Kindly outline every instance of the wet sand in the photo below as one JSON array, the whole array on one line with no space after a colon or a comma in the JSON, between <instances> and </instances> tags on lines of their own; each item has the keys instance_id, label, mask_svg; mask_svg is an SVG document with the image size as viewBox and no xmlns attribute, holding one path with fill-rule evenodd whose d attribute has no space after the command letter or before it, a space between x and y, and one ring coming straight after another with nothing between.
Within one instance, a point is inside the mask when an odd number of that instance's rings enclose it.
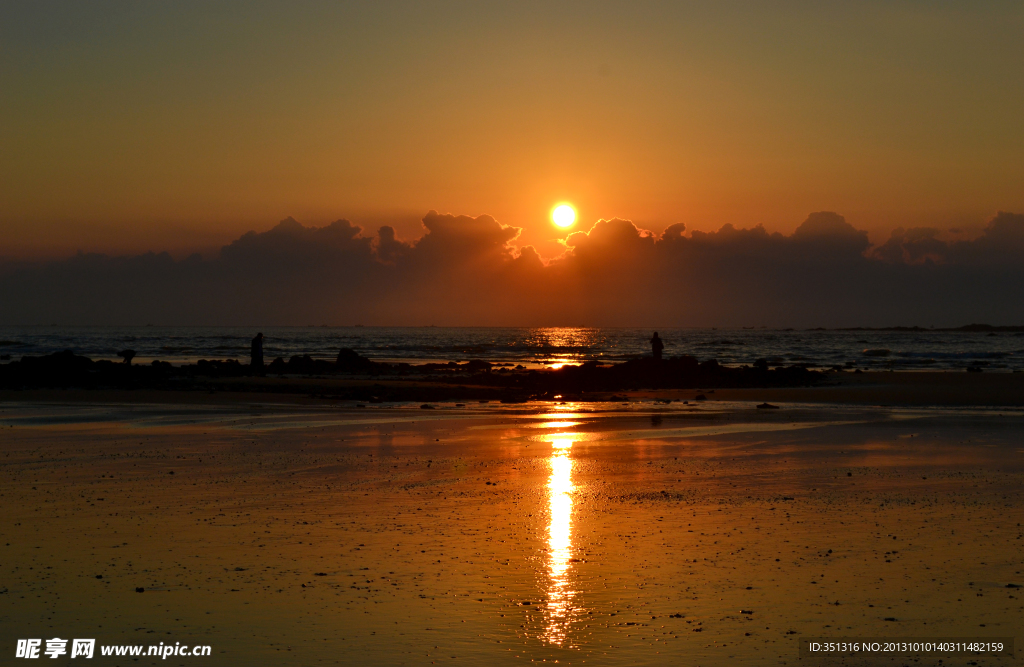
<instances>
[{"instance_id":1,"label":"wet sand","mask_svg":"<svg viewBox=\"0 0 1024 667\"><path fill-rule=\"evenodd\" d=\"M684 405L641 401L569 404L394 406L217 402L218 395L191 402L3 402L0 408L0 642L11 657L18 637L95 637L98 644L210 644L212 658L95 658L101 664L521 664L532 661L606 665L812 664L797 657L798 636L1016 636L1024 617L1023 574L1024 411L1010 407L906 408L788 403L778 410L756 410L752 399ZM1007 658L945 658L941 664L1009 664Z\"/></svg>"}]
</instances>

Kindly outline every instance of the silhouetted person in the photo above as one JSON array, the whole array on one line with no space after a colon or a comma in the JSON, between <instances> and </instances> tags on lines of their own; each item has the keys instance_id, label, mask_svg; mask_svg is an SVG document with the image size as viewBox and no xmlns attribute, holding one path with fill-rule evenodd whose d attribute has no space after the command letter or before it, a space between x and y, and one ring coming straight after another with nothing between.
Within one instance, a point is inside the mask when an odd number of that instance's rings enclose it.
<instances>
[{"instance_id":1,"label":"silhouetted person","mask_svg":"<svg viewBox=\"0 0 1024 667\"><path fill-rule=\"evenodd\" d=\"M662 352L664 348L664 344L662 340L659 336L655 331L651 341L653 356L655 360L661 360L662 356Z\"/></svg>"},{"instance_id":2,"label":"silhouetted person","mask_svg":"<svg viewBox=\"0 0 1024 667\"><path fill-rule=\"evenodd\" d=\"M264 366L263 353L263 339L264 337L262 333L258 333L252 340L251 345L251 368L253 372L261 372Z\"/></svg>"},{"instance_id":3,"label":"silhouetted person","mask_svg":"<svg viewBox=\"0 0 1024 667\"><path fill-rule=\"evenodd\" d=\"M124 364L131 365L132 360L136 354L135 350L129 349L120 351L116 355L124 359Z\"/></svg>"}]
</instances>

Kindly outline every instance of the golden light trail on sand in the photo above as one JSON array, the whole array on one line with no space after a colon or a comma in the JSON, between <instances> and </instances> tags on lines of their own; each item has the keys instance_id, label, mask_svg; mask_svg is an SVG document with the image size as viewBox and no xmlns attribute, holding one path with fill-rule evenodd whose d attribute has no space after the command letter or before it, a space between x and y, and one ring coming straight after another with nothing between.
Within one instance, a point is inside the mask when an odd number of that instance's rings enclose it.
<instances>
[{"instance_id":1,"label":"golden light trail on sand","mask_svg":"<svg viewBox=\"0 0 1024 667\"><path fill-rule=\"evenodd\" d=\"M570 566L572 539L572 476L573 462L569 455L573 440L569 438L556 438L552 440L553 451L549 460L551 471L548 483L549 494L548 567L549 580L547 594L547 602L544 608L545 624L544 638L547 642L561 646L566 642L573 609L572 603L576 593L572 588L568 575Z\"/></svg>"},{"instance_id":2,"label":"golden light trail on sand","mask_svg":"<svg viewBox=\"0 0 1024 667\"><path fill-rule=\"evenodd\" d=\"M537 428L552 428L552 429L573 427L581 423L577 421L547 421L536 425Z\"/></svg>"}]
</instances>

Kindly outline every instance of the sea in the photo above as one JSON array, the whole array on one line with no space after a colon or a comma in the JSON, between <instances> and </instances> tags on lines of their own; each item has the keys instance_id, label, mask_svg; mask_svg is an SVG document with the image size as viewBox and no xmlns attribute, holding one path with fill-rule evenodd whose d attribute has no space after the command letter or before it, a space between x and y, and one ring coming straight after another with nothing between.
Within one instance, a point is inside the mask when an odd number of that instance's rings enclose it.
<instances>
[{"instance_id":1,"label":"sea","mask_svg":"<svg viewBox=\"0 0 1024 667\"><path fill-rule=\"evenodd\" d=\"M969 368L993 372L1024 371L1024 332L925 330L832 330L680 328L658 331L665 344L665 356L691 355L702 361L712 359L729 366L747 365L762 357L772 365L804 365L810 368L840 367L873 370L962 371ZM323 326L319 327L263 327L265 360L307 354L315 358L334 359L341 348L349 348L376 361L417 363L480 360L530 368L557 367L594 360L613 363L650 354L651 329L566 327L524 328ZM130 348L136 352L135 364L162 360L176 365L194 363L201 359L236 359L247 364L252 337L258 332L254 328L145 326L121 327L51 326L0 326L0 363L9 363L26 355L42 355L69 349L88 358L118 360L117 352Z\"/></svg>"}]
</instances>

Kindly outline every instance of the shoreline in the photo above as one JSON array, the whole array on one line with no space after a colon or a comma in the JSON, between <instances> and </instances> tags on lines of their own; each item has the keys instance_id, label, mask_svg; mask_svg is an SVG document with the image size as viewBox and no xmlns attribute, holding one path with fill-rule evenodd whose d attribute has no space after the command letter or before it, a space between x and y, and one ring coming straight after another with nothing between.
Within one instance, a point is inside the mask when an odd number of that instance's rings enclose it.
<instances>
[{"instance_id":1,"label":"shoreline","mask_svg":"<svg viewBox=\"0 0 1024 667\"><path fill-rule=\"evenodd\" d=\"M861 373L832 373L819 385L803 387L681 388L583 392L566 397L521 397L503 401L502 388L465 383L413 379L355 378L351 377L211 378L188 388L84 389L0 389L0 403L23 402L111 403L116 402L199 404L234 403L274 403L319 405L342 402L405 403L429 402L484 401L518 404L527 400L557 403L561 400L586 403L618 400L693 401L703 393L708 403L721 401L781 404L804 403L840 405L971 407L1024 407L1024 373L989 373L896 371Z\"/></svg>"}]
</instances>

